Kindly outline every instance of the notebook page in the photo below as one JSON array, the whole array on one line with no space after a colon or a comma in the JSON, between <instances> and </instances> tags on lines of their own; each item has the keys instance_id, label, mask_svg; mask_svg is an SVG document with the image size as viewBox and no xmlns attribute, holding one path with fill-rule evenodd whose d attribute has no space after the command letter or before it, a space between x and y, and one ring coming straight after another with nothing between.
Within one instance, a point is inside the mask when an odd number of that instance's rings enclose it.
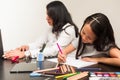
<instances>
[{"instance_id":1,"label":"notebook page","mask_svg":"<svg viewBox=\"0 0 120 80\"><path fill-rule=\"evenodd\" d=\"M75 58L71 57L67 57L66 61L67 62L63 64L65 64L79 68L89 66L95 64L97 64L97 62L91 62L83 61L82 59L78 59L76 60ZM51 59L46 59L49 61L58 63L57 58L53 58Z\"/></svg>"}]
</instances>

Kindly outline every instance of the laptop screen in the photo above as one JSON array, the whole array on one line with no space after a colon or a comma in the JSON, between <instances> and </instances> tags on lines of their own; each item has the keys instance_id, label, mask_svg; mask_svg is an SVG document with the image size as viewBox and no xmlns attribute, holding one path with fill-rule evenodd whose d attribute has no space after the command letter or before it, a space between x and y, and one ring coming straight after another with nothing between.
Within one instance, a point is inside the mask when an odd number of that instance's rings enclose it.
<instances>
[{"instance_id":1,"label":"laptop screen","mask_svg":"<svg viewBox=\"0 0 120 80\"><path fill-rule=\"evenodd\" d=\"M2 51L4 51L3 48L2 38L1 29L0 30L0 59L1 59L4 52Z\"/></svg>"}]
</instances>

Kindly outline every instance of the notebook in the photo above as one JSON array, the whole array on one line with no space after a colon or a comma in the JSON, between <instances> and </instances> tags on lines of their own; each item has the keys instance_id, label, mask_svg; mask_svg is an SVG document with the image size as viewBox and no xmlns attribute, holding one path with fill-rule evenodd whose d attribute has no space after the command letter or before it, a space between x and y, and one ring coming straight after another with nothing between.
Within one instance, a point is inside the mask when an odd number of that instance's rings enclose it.
<instances>
[{"instance_id":1,"label":"notebook","mask_svg":"<svg viewBox=\"0 0 120 80\"><path fill-rule=\"evenodd\" d=\"M43 69L52 68L56 66L56 63L47 61L43 61L39 62L34 59L35 60L31 60L31 62L27 63L26 62L22 62L15 64L11 70L10 69L10 73L28 73L33 72L33 71L38 69L42 70Z\"/></svg>"},{"instance_id":2,"label":"notebook","mask_svg":"<svg viewBox=\"0 0 120 80\"><path fill-rule=\"evenodd\" d=\"M0 30L0 59L3 59L2 56L4 52L3 47L2 39L1 28Z\"/></svg>"},{"instance_id":3,"label":"notebook","mask_svg":"<svg viewBox=\"0 0 120 80\"><path fill-rule=\"evenodd\" d=\"M71 57L67 57L66 62L67 63L63 63L77 68L79 68L86 67L92 65L97 64L97 62L91 62L83 61L82 59L78 59L76 60L75 58ZM50 59L46 59L49 61L58 63L58 62L57 58L54 58Z\"/></svg>"}]
</instances>

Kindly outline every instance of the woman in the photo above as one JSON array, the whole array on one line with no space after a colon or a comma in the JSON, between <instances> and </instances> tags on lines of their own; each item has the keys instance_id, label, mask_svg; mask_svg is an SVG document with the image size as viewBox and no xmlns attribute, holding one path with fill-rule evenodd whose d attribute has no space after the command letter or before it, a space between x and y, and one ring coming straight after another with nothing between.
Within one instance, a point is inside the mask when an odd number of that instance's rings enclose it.
<instances>
[{"instance_id":1,"label":"woman","mask_svg":"<svg viewBox=\"0 0 120 80\"><path fill-rule=\"evenodd\" d=\"M76 55L76 59L82 58L83 60L88 61L92 61L100 63L103 63L111 65L120 66L120 51L118 47L115 42L114 33L111 25L108 18L107 17L107 16L101 13L96 13L92 15L88 16L84 22L82 27L80 31L79 41L77 44L77 41L73 41L69 46L64 49L63 50L63 55L59 53L58 57L58 61L63 62L67 61L66 60L66 58L67 54L68 54L76 49L77 49Z\"/></svg>"},{"instance_id":2,"label":"woman","mask_svg":"<svg viewBox=\"0 0 120 80\"><path fill-rule=\"evenodd\" d=\"M63 3L59 1L52 1L54 2L50 2L46 7L47 13L47 18L46 18L48 23L51 27L51 29L48 33L47 36L43 35L45 37L41 37L40 40L37 41L31 44L27 45L25 45L12 51L8 51L4 56L5 58L10 59L15 56L19 56L19 58L23 58L23 57L31 55L32 58L33 56L33 58L37 56L37 54L42 47L45 42L46 46L43 52L43 55L47 57L50 56L55 56L57 55L59 50L58 49L56 43L58 43L61 47L62 48L63 48L69 45L72 41L78 37L78 29L77 27L72 20L71 16L67 9Z\"/></svg>"}]
</instances>

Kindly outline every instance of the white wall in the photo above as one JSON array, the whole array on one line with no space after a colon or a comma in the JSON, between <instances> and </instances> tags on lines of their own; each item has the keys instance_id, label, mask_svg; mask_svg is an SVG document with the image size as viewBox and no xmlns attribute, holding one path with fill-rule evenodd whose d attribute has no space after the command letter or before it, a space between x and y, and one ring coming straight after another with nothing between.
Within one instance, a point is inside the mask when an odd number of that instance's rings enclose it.
<instances>
[{"instance_id":1,"label":"white wall","mask_svg":"<svg viewBox=\"0 0 120 80\"><path fill-rule=\"evenodd\" d=\"M0 0L0 28L2 29L2 33L3 39L4 50L7 50L15 48L23 44L25 44L35 41L40 35L41 34L45 31L46 27L47 26L48 26L45 20L46 15L44 14L46 14L44 6L45 4L43 0L41 3L41 0Z\"/></svg>"},{"instance_id":2,"label":"white wall","mask_svg":"<svg viewBox=\"0 0 120 80\"><path fill-rule=\"evenodd\" d=\"M0 0L0 27L2 30L2 34L3 40L4 50L7 50L15 48L23 44L26 44L35 41L40 35L44 34L48 26L48 25L46 21L46 3L47 5L50 1L54 1L52 0ZM120 38L119 34L120 34L119 28L120 22L119 23L120 15L120 0L59 0L61 1L65 4L72 16L74 21L78 26L80 28L85 18L90 15L96 12L100 12L104 13L108 16L110 20L112 25L115 32L115 36L117 44L120 46Z\"/></svg>"}]
</instances>

